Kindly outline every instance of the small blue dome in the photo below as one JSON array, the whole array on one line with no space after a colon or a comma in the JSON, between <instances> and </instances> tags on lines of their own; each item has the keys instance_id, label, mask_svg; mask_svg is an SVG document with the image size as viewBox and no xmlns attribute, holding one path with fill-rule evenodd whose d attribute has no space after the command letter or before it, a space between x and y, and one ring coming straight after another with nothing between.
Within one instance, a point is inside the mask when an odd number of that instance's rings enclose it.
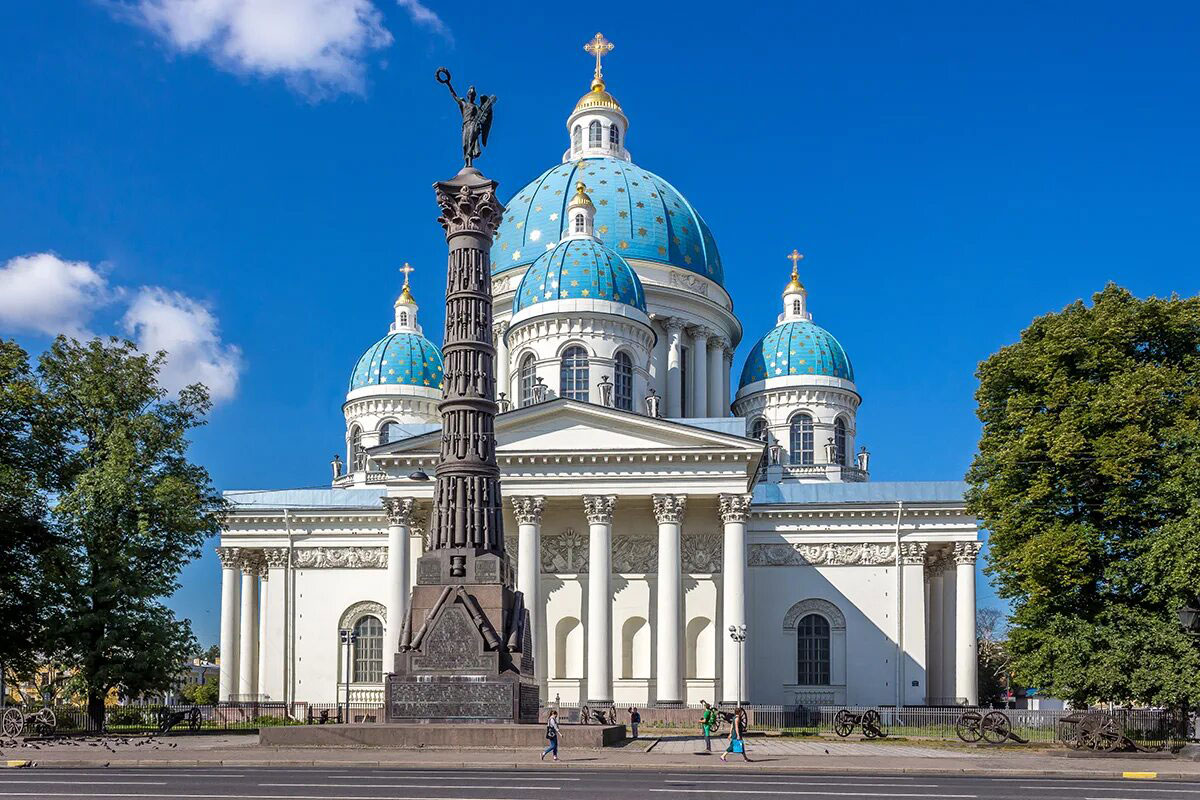
<instances>
[{"instance_id":1,"label":"small blue dome","mask_svg":"<svg viewBox=\"0 0 1200 800\"><path fill-rule=\"evenodd\" d=\"M797 320L781 323L771 330L753 346L744 365L738 388L770 378L798 375L820 375L854 381L853 368L847 353L833 335L810 321Z\"/></svg>"},{"instance_id":2,"label":"small blue dome","mask_svg":"<svg viewBox=\"0 0 1200 800\"><path fill-rule=\"evenodd\" d=\"M516 194L508 203L491 252L494 274L533 262L566 233L566 206L573 196L576 181L583 181L596 208L595 231L597 238L624 257L670 264L723 284L723 270L716 243L706 223L682 195L665 180L629 162L608 157L598 157L553 166Z\"/></svg>"},{"instance_id":3,"label":"small blue dome","mask_svg":"<svg viewBox=\"0 0 1200 800\"><path fill-rule=\"evenodd\" d=\"M565 299L586 299L605 300L627 304L645 312L646 307L643 287L635 272L622 256L593 239L572 239L560 243L538 257L524 274L515 296L513 310L516 312L535 304Z\"/></svg>"},{"instance_id":4,"label":"small blue dome","mask_svg":"<svg viewBox=\"0 0 1200 800\"><path fill-rule=\"evenodd\" d=\"M442 384L443 362L439 348L419 333L411 332L400 332L390 334L369 347L357 362L350 379L350 391L373 385L408 385L440 389Z\"/></svg>"}]
</instances>

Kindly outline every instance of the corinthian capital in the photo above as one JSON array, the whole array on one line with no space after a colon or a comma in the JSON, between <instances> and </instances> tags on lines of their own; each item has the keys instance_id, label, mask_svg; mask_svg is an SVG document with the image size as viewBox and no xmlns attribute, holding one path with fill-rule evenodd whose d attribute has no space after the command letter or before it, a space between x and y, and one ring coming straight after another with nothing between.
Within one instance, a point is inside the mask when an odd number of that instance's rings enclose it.
<instances>
[{"instance_id":1,"label":"corinthian capital","mask_svg":"<svg viewBox=\"0 0 1200 800\"><path fill-rule=\"evenodd\" d=\"M435 184L435 196L442 214L438 220L448 235L463 233L479 233L490 239L501 221L503 207L495 197L495 182L456 185L452 182Z\"/></svg>"},{"instance_id":2,"label":"corinthian capital","mask_svg":"<svg viewBox=\"0 0 1200 800\"><path fill-rule=\"evenodd\" d=\"M749 510L752 498L752 494L720 494L719 499L719 512L723 522L728 523L738 522L745 523L749 516Z\"/></svg>"},{"instance_id":3,"label":"corinthian capital","mask_svg":"<svg viewBox=\"0 0 1200 800\"><path fill-rule=\"evenodd\" d=\"M590 523L611 523L616 500L614 495L590 495L584 497L585 515Z\"/></svg>"},{"instance_id":4,"label":"corinthian capital","mask_svg":"<svg viewBox=\"0 0 1200 800\"><path fill-rule=\"evenodd\" d=\"M509 498L518 524L531 524L540 525L545 502L544 497L538 496L514 496Z\"/></svg>"},{"instance_id":5,"label":"corinthian capital","mask_svg":"<svg viewBox=\"0 0 1200 800\"><path fill-rule=\"evenodd\" d=\"M258 574L263 563L263 554L261 550L255 549L240 549L240 561L239 565L244 573Z\"/></svg>"},{"instance_id":6,"label":"corinthian capital","mask_svg":"<svg viewBox=\"0 0 1200 800\"><path fill-rule=\"evenodd\" d=\"M271 569L284 568L287 564L289 552L287 548L278 547L276 548L264 548L263 553L264 561L267 567Z\"/></svg>"},{"instance_id":7,"label":"corinthian capital","mask_svg":"<svg viewBox=\"0 0 1200 800\"><path fill-rule=\"evenodd\" d=\"M230 569L236 569L240 567L241 563L241 552L239 548L231 547L219 547L215 550L223 568Z\"/></svg>"},{"instance_id":8,"label":"corinthian capital","mask_svg":"<svg viewBox=\"0 0 1200 800\"><path fill-rule=\"evenodd\" d=\"M959 565L974 565L982 545L978 542L958 542L954 544L953 558L955 563Z\"/></svg>"},{"instance_id":9,"label":"corinthian capital","mask_svg":"<svg viewBox=\"0 0 1200 800\"><path fill-rule=\"evenodd\" d=\"M653 495L653 508L656 519L659 524L668 523L681 524L685 516L687 495Z\"/></svg>"},{"instance_id":10,"label":"corinthian capital","mask_svg":"<svg viewBox=\"0 0 1200 800\"><path fill-rule=\"evenodd\" d=\"M384 497L382 501L387 517L389 525L403 526L411 528L417 523L417 502L414 498L392 497Z\"/></svg>"},{"instance_id":11,"label":"corinthian capital","mask_svg":"<svg viewBox=\"0 0 1200 800\"><path fill-rule=\"evenodd\" d=\"M928 547L927 543L921 542L901 543L901 560L903 564L910 565L923 565L925 562L926 554Z\"/></svg>"},{"instance_id":12,"label":"corinthian capital","mask_svg":"<svg viewBox=\"0 0 1200 800\"><path fill-rule=\"evenodd\" d=\"M665 319L665 326L668 332L671 333L677 334L683 330L686 324L686 320L684 318L672 316Z\"/></svg>"},{"instance_id":13,"label":"corinthian capital","mask_svg":"<svg viewBox=\"0 0 1200 800\"><path fill-rule=\"evenodd\" d=\"M496 338L499 339L505 335L510 326L509 321L503 321L501 322L497 322L493 324L493 333Z\"/></svg>"}]
</instances>

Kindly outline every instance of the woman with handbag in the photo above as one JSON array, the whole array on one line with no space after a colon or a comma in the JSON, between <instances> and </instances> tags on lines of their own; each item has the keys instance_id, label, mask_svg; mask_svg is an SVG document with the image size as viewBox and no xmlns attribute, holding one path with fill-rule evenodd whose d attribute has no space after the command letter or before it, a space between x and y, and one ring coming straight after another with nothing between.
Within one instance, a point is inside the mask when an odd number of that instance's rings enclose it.
<instances>
[{"instance_id":1,"label":"woman with handbag","mask_svg":"<svg viewBox=\"0 0 1200 800\"><path fill-rule=\"evenodd\" d=\"M739 705L733 716L730 727L729 741L726 750L720 755L721 761L726 762L728 753L740 753L745 761L750 761L746 753L744 738L745 726L745 712Z\"/></svg>"},{"instance_id":2,"label":"woman with handbag","mask_svg":"<svg viewBox=\"0 0 1200 800\"><path fill-rule=\"evenodd\" d=\"M552 709L549 714L545 736L549 743L541 756L542 761L547 754L553 754L553 761L558 761L558 750L559 734L558 713L556 709Z\"/></svg>"}]
</instances>

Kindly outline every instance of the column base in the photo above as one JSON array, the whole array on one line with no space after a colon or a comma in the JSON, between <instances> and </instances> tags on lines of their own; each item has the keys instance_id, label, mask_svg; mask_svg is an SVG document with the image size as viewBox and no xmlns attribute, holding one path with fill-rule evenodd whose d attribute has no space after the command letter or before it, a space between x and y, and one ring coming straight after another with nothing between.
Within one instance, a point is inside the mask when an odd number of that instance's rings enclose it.
<instances>
[{"instance_id":1,"label":"column base","mask_svg":"<svg viewBox=\"0 0 1200 800\"><path fill-rule=\"evenodd\" d=\"M682 707L686 704L681 700L659 700L655 702L655 707Z\"/></svg>"},{"instance_id":2,"label":"column base","mask_svg":"<svg viewBox=\"0 0 1200 800\"><path fill-rule=\"evenodd\" d=\"M613 699L588 699L585 704L591 707L610 707L615 705Z\"/></svg>"}]
</instances>

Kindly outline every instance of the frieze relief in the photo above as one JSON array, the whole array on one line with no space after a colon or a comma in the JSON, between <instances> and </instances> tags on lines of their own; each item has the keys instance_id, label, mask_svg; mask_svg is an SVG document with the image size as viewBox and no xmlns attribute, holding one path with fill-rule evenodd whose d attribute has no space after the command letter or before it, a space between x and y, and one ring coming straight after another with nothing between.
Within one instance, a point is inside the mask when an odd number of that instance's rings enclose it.
<instances>
[{"instance_id":1,"label":"frieze relief","mask_svg":"<svg viewBox=\"0 0 1200 800\"><path fill-rule=\"evenodd\" d=\"M614 573L649 573L657 571L658 563L657 537L634 535L614 537L612 557L612 569Z\"/></svg>"},{"instance_id":2,"label":"frieze relief","mask_svg":"<svg viewBox=\"0 0 1200 800\"><path fill-rule=\"evenodd\" d=\"M541 572L546 573L585 573L588 569L588 537L568 528L562 533L543 536L541 544Z\"/></svg>"},{"instance_id":3,"label":"frieze relief","mask_svg":"<svg viewBox=\"0 0 1200 800\"><path fill-rule=\"evenodd\" d=\"M669 276L669 282L671 286L699 294L705 297L708 297L709 285L707 282L693 274L674 271L670 271Z\"/></svg>"},{"instance_id":4,"label":"frieze relief","mask_svg":"<svg viewBox=\"0 0 1200 800\"><path fill-rule=\"evenodd\" d=\"M789 544L757 544L749 546L748 566L830 566L857 565L861 566L894 565L896 560L895 545L868 543L793 543Z\"/></svg>"},{"instance_id":5,"label":"frieze relief","mask_svg":"<svg viewBox=\"0 0 1200 800\"><path fill-rule=\"evenodd\" d=\"M296 548L293 552L293 566L297 568L387 568L387 547L316 547L314 548Z\"/></svg>"},{"instance_id":6,"label":"frieze relief","mask_svg":"<svg viewBox=\"0 0 1200 800\"><path fill-rule=\"evenodd\" d=\"M715 534L694 534L681 537L681 547L682 567L684 573L718 573L722 572L723 545L722 536Z\"/></svg>"}]
</instances>

